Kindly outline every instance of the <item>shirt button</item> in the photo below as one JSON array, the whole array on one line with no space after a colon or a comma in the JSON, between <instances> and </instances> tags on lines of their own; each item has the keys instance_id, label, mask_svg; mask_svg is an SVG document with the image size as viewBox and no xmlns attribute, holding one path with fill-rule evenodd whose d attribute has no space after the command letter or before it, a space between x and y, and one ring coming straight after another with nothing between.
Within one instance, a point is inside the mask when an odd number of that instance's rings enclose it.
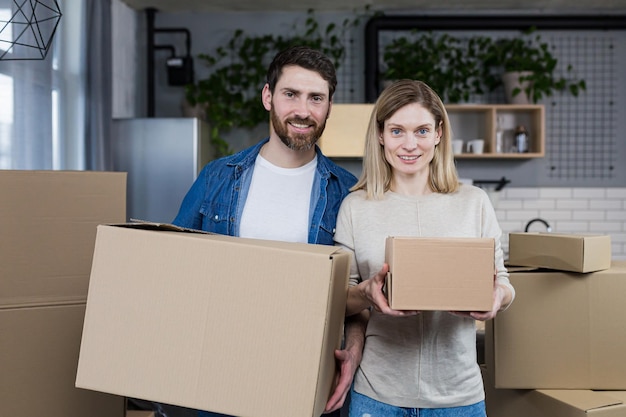
<instances>
[{"instance_id":1,"label":"shirt button","mask_svg":"<svg viewBox=\"0 0 626 417\"><path fill-rule=\"evenodd\" d=\"M217 221L219 218L218 214L217 216L216 214L214 217L214 221L215 219Z\"/></svg>"}]
</instances>

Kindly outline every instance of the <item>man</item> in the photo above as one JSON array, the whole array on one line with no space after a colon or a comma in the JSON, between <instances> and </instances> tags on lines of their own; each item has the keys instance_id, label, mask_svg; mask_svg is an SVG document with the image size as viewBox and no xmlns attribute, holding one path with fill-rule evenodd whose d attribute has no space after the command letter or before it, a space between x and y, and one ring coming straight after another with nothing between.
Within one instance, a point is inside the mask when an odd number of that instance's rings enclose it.
<instances>
[{"instance_id":1,"label":"man","mask_svg":"<svg viewBox=\"0 0 626 417\"><path fill-rule=\"evenodd\" d=\"M205 166L183 200L180 210L173 223L179 226L235 236L332 245L336 219L340 204L356 181L354 176L325 157L316 144L322 133L331 110L333 96L337 82L335 69L331 61L320 52L306 47L292 47L276 55L268 70L267 81L262 91L262 103L270 115L270 136L256 145L232 155L213 161ZM345 348L335 352L340 374L335 382L336 387L327 404L325 413L337 412L344 402L361 357L364 329L362 321L346 322ZM217 415L209 413L200 413L206 416Z\"/></svg>"}]
</instances>

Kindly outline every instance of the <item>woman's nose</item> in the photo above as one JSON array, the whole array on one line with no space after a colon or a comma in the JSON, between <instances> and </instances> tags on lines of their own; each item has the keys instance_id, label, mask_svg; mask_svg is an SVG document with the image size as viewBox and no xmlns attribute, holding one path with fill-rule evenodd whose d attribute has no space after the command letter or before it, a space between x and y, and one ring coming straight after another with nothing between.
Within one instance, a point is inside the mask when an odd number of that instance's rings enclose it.
<instances>
[{"instance_id":1,"label":"woman's nose","mask_svg":"<svg viewBox=\"0 0 626 417\"><path fill-rule=\"evenodd\" d=\"M417 146L417 139L416 137L412 135L408 135L403 145L405 149L410 150L412 150L416 148Z\"/></svg>"}]
</instances>

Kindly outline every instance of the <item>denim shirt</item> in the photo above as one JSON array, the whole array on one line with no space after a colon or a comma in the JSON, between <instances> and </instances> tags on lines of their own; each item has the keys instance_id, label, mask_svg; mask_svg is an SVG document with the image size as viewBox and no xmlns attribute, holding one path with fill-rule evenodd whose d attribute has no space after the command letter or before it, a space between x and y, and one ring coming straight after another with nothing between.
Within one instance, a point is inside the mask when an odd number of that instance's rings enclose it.
<instances>
[{"instance_id":1,"label":"denim shirt","mask_svg":"<svg viewBox=\"0 0 626 417\"><path fill-rule=\"evenodd\" d=\"M227 235L238 236L240 221L247 195L250 186L256 158L261 148L270 138L266 138L258 144L232 155L212 161L204 167L184 198L177 216L173 221L173 225ZM346 170L338 166L322 154L320 149L316 146L316 150L318 162L310 199L308 243L332 245L338 211L342 201L356 181L356 177Z\"/></svg>"}]
</instances>

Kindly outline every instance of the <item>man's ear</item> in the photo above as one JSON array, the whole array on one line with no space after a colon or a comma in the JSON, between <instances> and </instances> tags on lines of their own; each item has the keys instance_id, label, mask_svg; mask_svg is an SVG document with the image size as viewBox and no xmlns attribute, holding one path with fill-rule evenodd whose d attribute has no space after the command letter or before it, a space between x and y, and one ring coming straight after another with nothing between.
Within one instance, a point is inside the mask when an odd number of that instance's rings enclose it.
<instances>
[{"instance_id":1,"label":"man's ear","mask_svg":"<svg viewBox=\"0 0 626 417\"><path fill-rule=\"evenodd\" d=\"M270 111L272 106L272 94L269 87L269 84L266 83L263 88L262 93L262 101L264 108L268 111Z\"/></svg>"}]
</instances>

